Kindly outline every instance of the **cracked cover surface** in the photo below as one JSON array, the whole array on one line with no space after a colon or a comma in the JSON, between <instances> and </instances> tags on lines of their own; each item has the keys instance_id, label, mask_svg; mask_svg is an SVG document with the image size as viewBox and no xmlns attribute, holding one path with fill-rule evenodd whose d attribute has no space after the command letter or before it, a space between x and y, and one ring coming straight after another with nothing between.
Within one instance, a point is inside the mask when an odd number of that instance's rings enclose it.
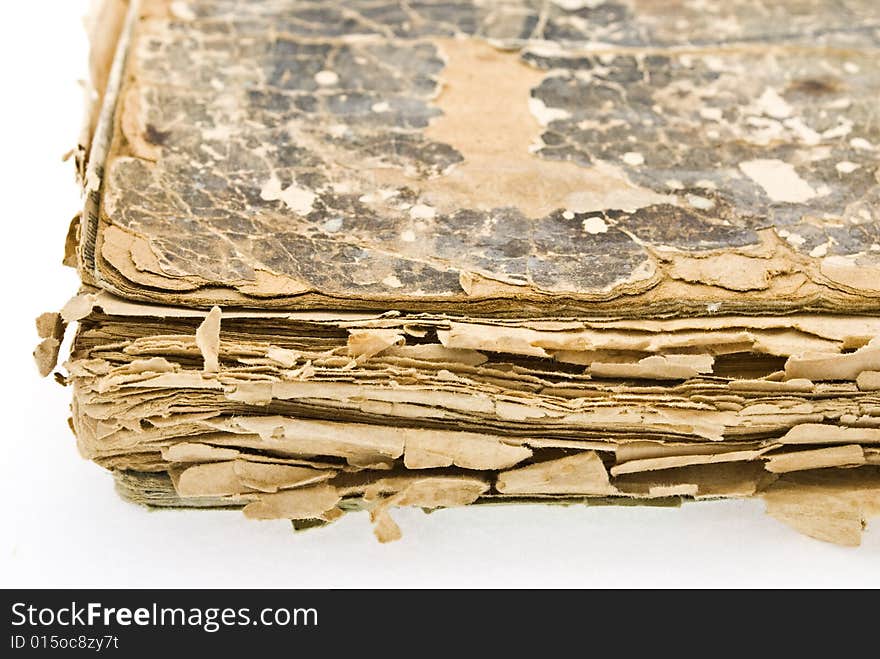
<instances>
[{"instance_id":1,"label":"cracked cover surface","mask_svg":"<svg viewBox=\"0 0 880 659\"><path fill-rule=\"evenodd\" d=\"M84 265L85 275L110 290L140 300L205 305L463 310L531 315L575 313L627 316L797 310L875 311L880 297L880 125L878 121L880 6L872 0L826 3L738 0L711 6L685 0L436 2L267 0L260 2L144 0L137 9L120 87L112 99L115 117L102 186L95 263Z\"/></svg>"}]
</instances>

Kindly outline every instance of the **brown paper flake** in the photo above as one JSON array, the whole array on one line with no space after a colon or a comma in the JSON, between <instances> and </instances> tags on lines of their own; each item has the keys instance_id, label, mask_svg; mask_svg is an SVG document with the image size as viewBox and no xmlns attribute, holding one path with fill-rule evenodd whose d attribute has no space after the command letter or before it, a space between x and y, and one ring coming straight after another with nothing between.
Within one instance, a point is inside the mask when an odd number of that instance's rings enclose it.
<instances>
[{"instance_id":1,"label":"brown paper flake","mask_svg":"<svg viewBox=\"0 0 880 659\"><path fill-rule=\"evenodd\" d=\"M330 511L335 509L341 498L335 487L327 484L319 484L313 486L289 490L268 494L260 494L256 500L246 505L243 510L245 516L252 519L310 519L322 517Z\"/></svg>"},{"instance_id":2,"label":"brown paper flake","mask_svg":"<svg viewBox=\"0 0 880 659\"><path fill-rule=\"evenodd\" d=\"M503 494L569 494L602 495L617 494L616 489L610 484L607 470L595 451L586 451L555 460L551 460L500 473L496 483L496 489Z\"/></svg>"},{"instance_id":3,"label":"brown paper flake","mask_svg":"<svg viewBox=\"0 0 880 659\"><path fill-rule=\"evenodd\" d=\"M775 473L785 473L813 469L835 467L859 466L866 463L864 449L856 444L817 449L805 450L776 454L766 457L765 468L769 471Z\"/></svg>"},{"instance_id":4,"label":"brown paper flake","mask_svg":"<svg viewBox=\"0 0 880 659\"><path fill-rule=\"evenodd\" d=\"M196 330L196 342L204 360L204 371L207 373L215 373L219 371L220 329L221 321L221 309L215 305Z\"/></svg>"},{"instance_id":5,"label":"brown paper flake","mask_svg":"<svg viewBox=\"0 0 880 659\"><path fill-rule=\"evenodd\" d=\"M809 536L824 541L846 546L859 546L862 532L870 517L880 514L880 468L868 466L855 469L826 469L786 474L763 493L768 514Z\"/></svg>"}]
</instances>

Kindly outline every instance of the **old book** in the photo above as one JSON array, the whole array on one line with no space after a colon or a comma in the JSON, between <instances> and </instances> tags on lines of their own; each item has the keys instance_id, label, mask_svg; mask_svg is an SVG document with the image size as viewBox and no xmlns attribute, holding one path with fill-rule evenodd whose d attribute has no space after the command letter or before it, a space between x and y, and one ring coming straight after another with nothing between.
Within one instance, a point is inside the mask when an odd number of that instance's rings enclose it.
<instances>
[{"instance_id":1,"label":"old book","mask_svg":"<svg viewBox=\"0 0 880 659\"><path fill-rule=\"evenodd\" d=\"M739 0L697 9L690 3L641 1L353 2L108 0L99 16L95 54L96 104L78 157L88 203L69 236L67 259L78 266L84 288L61 313L41 316L38 363L50 373L67 323L79 322L64 381L73 385L73 424L82 453L117 473L121 493L148 505L240 506L250 518L290 518L299 527L331 522L347 511L368 509L381 540L400 535L388 511L395 506L441 507L496 502L675 502L688 498L764 496L770 513L814 537L856 545L866 519L880 509L880 127L874 119L880 83L880 7L868 0L816 4L807 13L793 0L766 5Z\"/></svg>"}]
</instances>

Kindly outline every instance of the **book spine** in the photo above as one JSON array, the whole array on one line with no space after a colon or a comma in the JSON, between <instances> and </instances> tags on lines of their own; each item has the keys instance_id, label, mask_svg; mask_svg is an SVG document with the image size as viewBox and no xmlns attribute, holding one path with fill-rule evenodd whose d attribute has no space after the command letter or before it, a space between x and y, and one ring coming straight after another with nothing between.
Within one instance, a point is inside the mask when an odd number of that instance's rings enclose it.
<instances>
[{"instance_id":1,"label":"book spine","mask_svg":"<svg viewBox=\"0 0 880 659\"><path fill-rule=\"evenodd\" d=\"M94 131L86 151L83 180L84 190L84 206L81 223L78 255L81 277L85 283L96 284L99 276L95 262L96 244L100 214L100 204L106 161L110 148L120 89L126 64L133 27L139 14L140 0L129 0L125 18L116 40L115 49L104 44L105 51L113 53L112 62L103 91L99 90L101 99ZM100 34L100 27L95 31Z\"/></svg>"}]
</instances>

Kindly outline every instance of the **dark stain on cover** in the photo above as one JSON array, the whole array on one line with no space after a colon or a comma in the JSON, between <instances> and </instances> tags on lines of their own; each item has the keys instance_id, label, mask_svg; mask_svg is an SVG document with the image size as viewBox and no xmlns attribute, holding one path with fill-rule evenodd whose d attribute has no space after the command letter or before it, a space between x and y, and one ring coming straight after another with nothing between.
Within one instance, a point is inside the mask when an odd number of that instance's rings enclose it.
<instances>
[{"instance_id":1,"label":"dark stain on cover","mask_svg":"<svg viewBox=\"0 0 880 659\"><path fill-rule=\"evenodd\" d=\"M589 296L633 290L652 277L653 249L695 253L756 247L761 229L774 229L783 247L818 271L829 256L833 266L880 267L877 99L879 92L880 5L870 0L848 0L831 4L734 0L702 12L686 2L589 2L565 1L433 2L268 0L254 3L208 0L168 3L152 0L137 26L120 113L122 134L108 164L102 211L105 221L148 244L126 272L124 262L103 262L109 276L147 273L160 279L135 280L147 297L161 297L162 281L181 278L198 287L250 290L271 298L272 289L261 289L257 270L295 282L297 290L341 298L369 297L463 299L461 277L468 273L528 292ZM603 173L621 185L618 197L562 195L534 214L484 189L458 194L448 178L468 161L460 146L430 139L425 129L444 118L440 102L448 49L472 39L487 40L541 75L530 93L507 103L529 105L536 119L528 157ZM443 181L445 196L431 192Z\"/></svg>"}]
</instances>

